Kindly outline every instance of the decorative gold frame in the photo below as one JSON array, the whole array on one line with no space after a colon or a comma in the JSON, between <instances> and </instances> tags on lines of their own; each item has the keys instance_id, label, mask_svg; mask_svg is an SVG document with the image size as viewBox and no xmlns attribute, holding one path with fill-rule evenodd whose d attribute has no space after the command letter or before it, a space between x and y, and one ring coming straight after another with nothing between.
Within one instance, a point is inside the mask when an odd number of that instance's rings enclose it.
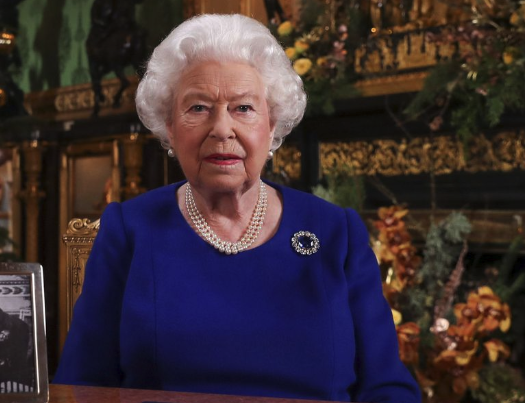
<instances>
[{"instance_id":1,"label":"decorative gold frame","mask_svg":"<svg viewBox=\"0 0 525 403\"><path fill-rule=\"evenodd\" d=\"M0 393L0 402L9 403L14 402L21 403L25 402L46 403L48 400L48 378L46 337L45 328L45 303L44 299L42 267L38 264L32 263L0 263L0 277L5 276L20 276L27 277L29 286L28 292L31 302L30 315L32 319L32 346L27 348L34 348L34 370L35 384L33 391L18 391L15 393ZM4 298L0 291L0 298ZM17 288L25 288L25 286Z\"/></svg>"}]
</instances>

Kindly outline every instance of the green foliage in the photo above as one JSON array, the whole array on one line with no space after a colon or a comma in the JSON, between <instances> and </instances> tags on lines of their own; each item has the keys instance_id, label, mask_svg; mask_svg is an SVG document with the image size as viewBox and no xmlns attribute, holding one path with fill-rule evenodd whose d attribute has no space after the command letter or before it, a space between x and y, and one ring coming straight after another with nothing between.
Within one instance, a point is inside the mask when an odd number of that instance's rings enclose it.
<instances>
[{"instance_id":1,"label":"green foliage","mask_svg":"<svg viewBox=\"0 0 525 403\"><path fill-rule=\"evenodd\" d=\"M415 97L404 112L409 119L425 119L430 122L438 116L448 120L451 126L456 129L458 137L466 144L471 136L479 134L484 129L496 126L500 121L504 112L523 111L525 107L525 49L522 34L518 28L502 26L497 27L489 26L482 27L468 22L460 29L445 31L442 36L455 38L444 42L463 44L458 53L451 60L440 63L430 71L422 89ZM438 130L440 125L428 124L432 130ZM471 42L465 45L465 39Z\"/></svg>"},{"instance_id":2,"label":"green foliage","mask_svg":"<svg viewBox=\"0 0 525 403\"><path fill-rule=\"evenodd\" d=\"M364 182L362 177L354 175L348 173L348 169L341 171L337 171L335 170L325 178L326 186L320 185L315 186L312 191L315 195L342 207L349 207L354 209L357 211L361 211L364 203L365 195Z\"/></svg>"},{"instance_id":3,"label":"green foliage","mask_svg":"<svg viewBox=\"0 0 525 403\"><path fill-rule=\"evenodd\" d=\"M509 366L502 364L491 364L485 366L479 371L480 381L479 387L471 391L472 397L481 403L512 403L525 402L525 386L517 371Z\"/></svg>"},{"instance_id":4,"label":"green foliage","mask_svg":"<svg viewBox=\"0 0 525 403\"><path fill-rule=\"evenodd\" d=\"M424 259L416 278L417 287L408 288L407 295L408 299L407 306L408 317L420 318L417 323L421 329L428 329L432 315L431 311L440 297L443 289L454 267L462 246L463 239L471 232L471 225L466 217L461 213L453 212L440 223L431 225L427 234L424 252Z\"/></svg>"},{"instance_id":5,"label":"green foliage","mask_svg":"<svg viewBox=\"0 0 525 403\"><path fill-rule=\"evenodd\" d=\"M306 31L310 30L320 23L325 10L323 3L318 1L305 1L302 8L301 13L299 20L301 25L301 30Z\"/></svg>"},{"instance_id":6,"label":"green foliage","mask_svg":"<svg viewBox=\"0 0 525 403\"><path fill-rule=\"evenodd\" d=\"M416 94L404 112L410 119L417 119L426 110L430 107L436 104L442 104L447 95L454 90L455 85L460 77L460 66L457 60L452 60L447 62L441 63L432 69L426 79L422 90Z\"/></svg>"},{"instance_id":7,"label":"green foliage","mask_svg":"<svg viewBox=\"0 0 525 403\"><path fill-rule=\"evenodd\" d=\"M494 291L500 296L502 300L507 302L520 291L525 290L525 271L519 274L516 279L512 279L512 271L520 252L524 247L524 237L519 234L510 245L500 264L498 277L496 283L493 287Z\"/></svg>"},{"instance_id":8,"label":"green foliage","mask_svg":"<svg viewBox=\"0 0 525 403\"><path fill-rule=\"evenodd\" d=\"M305 114L307 117L332 115L335 111L334 103L337 99L353 97L359 95L359 91L350 82L343 79L339 79L333 82L327 79L322 79L315 81L306 81L304 84L306 93L308 97L308 102Z\"/></svg>"},{"instance_id":9,"label":"green foliage","mask_svg":"<svg viewBox=\"0 0 525 403\"><path fill-rule=\"evenodd\" d=\"M495 282L492 286L493 291L500 297L502 301L508 303L511 309L512 325L509 332L501 337L506 343L511 345L523 336L525 329L525 315L522 314L525 307L525 270L515 274L513 270L516 266L516 262L519 255L524 248L524 237L520 235L513 240L501 261L498 268L498 275Z\"/></svg>"}]
</instances>

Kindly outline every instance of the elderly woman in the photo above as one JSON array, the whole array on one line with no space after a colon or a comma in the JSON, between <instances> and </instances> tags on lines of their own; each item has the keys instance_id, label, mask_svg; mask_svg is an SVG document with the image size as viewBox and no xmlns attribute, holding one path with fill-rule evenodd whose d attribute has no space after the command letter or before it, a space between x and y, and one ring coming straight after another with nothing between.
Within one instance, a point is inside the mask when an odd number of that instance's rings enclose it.
<instances>
[{"instance_id":1,"label":"elderly woman","mask_svg":"<svg viewBox=\"0 0 525 403\"><path fill-rule=\"evenodd\" d=\"M155 49L138 89L136 102L141 119L180 164L187 181L160 188L120 204L109 204L102 217L101 227L88 262L82 294L75 307L74 318L54 382L61 383L343 401L415 403L421 401L418 387L399 359L391 310L383 298L379 272L364 224L353 210L343 209L308 194L260 180L262 168L283 139L302 118L306 100L302 84L279 44L263 25L240 15L202 15L182 23Z\"/></svg>"}]
</instances>

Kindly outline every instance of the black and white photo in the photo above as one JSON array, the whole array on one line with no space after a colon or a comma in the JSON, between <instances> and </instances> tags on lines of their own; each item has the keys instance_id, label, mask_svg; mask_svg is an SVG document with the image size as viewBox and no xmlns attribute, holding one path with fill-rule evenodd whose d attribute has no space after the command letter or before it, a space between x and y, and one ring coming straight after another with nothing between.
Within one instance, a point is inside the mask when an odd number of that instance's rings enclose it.
<instances>
[{"instance_id":1,"label":"black and white photo","mask_svg":"<svg viewBox=\"0 0 525 403\"><path fill-rule=\"evenodd\" d=\"M19 263L1 263L0 268L0 401L21 402L28 400L38 402L47 400L48 383L45 341L43 284L41 266L37 264Z\"/></svg>"}]
</instances>

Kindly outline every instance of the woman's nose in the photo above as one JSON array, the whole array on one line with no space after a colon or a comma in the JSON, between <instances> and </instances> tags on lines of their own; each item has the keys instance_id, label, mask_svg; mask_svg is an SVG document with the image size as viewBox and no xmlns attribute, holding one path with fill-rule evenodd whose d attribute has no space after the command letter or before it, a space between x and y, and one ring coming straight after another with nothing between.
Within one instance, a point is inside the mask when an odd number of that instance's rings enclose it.
<instances>
[{"instance_id":1,"label":"woman's nose","mask_svg":"<svg viewBox=\"0 0 525 403\"><path fill-rule=\"evenodd\" d=\"M235 137L234 125L234 121L227 108L219 108L215 110L212 116L212 126L209 135L218 139L226 140L226 139Z\"/></svg>"}]
</instances>

